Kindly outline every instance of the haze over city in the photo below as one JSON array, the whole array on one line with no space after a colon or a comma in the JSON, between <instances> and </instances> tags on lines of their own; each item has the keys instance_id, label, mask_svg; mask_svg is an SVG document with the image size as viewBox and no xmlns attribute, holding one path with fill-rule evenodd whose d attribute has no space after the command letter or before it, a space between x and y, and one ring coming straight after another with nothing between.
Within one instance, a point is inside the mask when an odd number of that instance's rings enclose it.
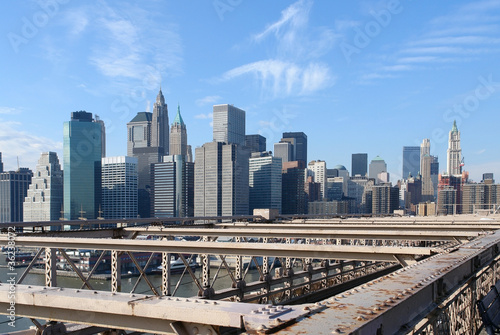
<instances>
[{"instance_id":1,"label":"haze over city","mask_svg":"<svg viewBox=\"0 0 500 335\"><path fill-rule=\"evenodd\" d=\"M431 153L439 157L441 171L445 171L448 134L455 119L461 134L462 155L472 180L480 182L482 173L491 172L500 176L500 162L495 125L499 123L500 71L498 67L500 2L494 1L414 2L410 1L340 2L298 1L294 2L232 1L216 0L196 3L119 1L78 2L54 1L1 2L2 66L0 112L0 146L5 170L16 170L18 165L33 169L42 151L56 151L62 159L63 122L69 121L71 112L82 110L98 115L106 124L107 156L126 155L126 125L138 112L151 110L161 85L172 121L179 103L193 149L212 139L212 105L230 103L246 111L246 134L263 134L267 139L267 151L287 130L307 133L310 160L324 159L330 168L340 163L350 169L352 153L367 152L369 161L378 155L385 160L393 183L401 177L402 146L418 146L425 137L431 140Z\"/></svg>"}]
</instances>

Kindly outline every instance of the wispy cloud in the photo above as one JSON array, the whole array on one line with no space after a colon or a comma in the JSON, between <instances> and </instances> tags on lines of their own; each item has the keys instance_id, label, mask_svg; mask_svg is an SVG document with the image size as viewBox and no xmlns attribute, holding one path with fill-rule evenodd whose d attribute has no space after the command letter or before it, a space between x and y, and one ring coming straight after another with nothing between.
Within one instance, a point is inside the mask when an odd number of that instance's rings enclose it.
<instances>
[{"instance_id":1,"label":"wispy cloud","mask_svg":"<svg viewBox=\"0 0 500 335\"><path fill-rule=\"evenodd\" d=\"M21 113L21 109L17 108L7 107L3 106L5 107L0 106L0 114L7 114L12 115L19 114Z\"/></svg>"},{"instance_id":2,"label":"wispy cloud","mask_svg":"<svg viewBox=\"0 0 500 335\"><path fill-rule=\"evenodd\" d=\"M216 95L211 95L213 96L207 96L200 99L198 99L194 102L199 106L202 106L209 105L213 104L222 99L221 97Z\"/></svg>"},{"instance_id":3,"label":"wispy cloud","mask_svg":"<svg viewBox=\"0 0 500 335\"><path fill-rule=\"evenodd\" d=\"M304 67L294 63L278 60L270 59L247 64L233 69L223 74L221 79L227 81L243 75L250 74L254 75L258 82L263 92L272 92L273 97L277 97L281 95L289 95L293 93L302 94L307 94L323 88L331 82L332 76L327 65L319 63L311 63Z\"/></svg>"},{"instance_id":4,"label":"wispy cloud","mask_svg":"<svg viewBox=\"0 0 500 335\"><path fill-rule=\"evenodd\" d=\"M334 84L335 78L326 62L321 62L321 57L331 50L337 37L333 31L325 28L318 28L310 29L309 24L309 17L311 8L314 3L310 0L299 0L282 11L279 19L267 25L264 30L251 36L251 40L256 44L260 44L269 39L274 39L270 43L274 46L270 58L263 60L257 60L234 68L223 73L217 81L229 81L244 75L253 75L264 97L269 98L283 97L293 95L305 95L313 93Z\"/></svg>"},{"instance_id":5,"label":"wispy cloud","mask_svg":"<svg viewBox=\"0 0 500 335\"><path fill-rule=\"evenodd\" d=\"M34 135L25 131L19 130L23 125L19 122L15 122L5 121L0 119L0 148L2 148L2 158L5 170L13 170L17 169L17 157L22 157L20 164L21 167L29 167L34 169L41 152L48 151L62 151L62 142L56 142L48 138Z\"/></svg>"},{"instance_id":6,"label":"wispy cloud","mask_svg":"<svg viewBox=\"0 0 500 335\"><path fill-rule=\"evenodd\" d=\"M486 0L463 5L445 15L436 17L426 24L426 31L408 41L397 46L387 47L387 50L391 50L391 54L387 57L370 73L363 73L362 78L370 80L388 78L392 77L394 70L401 71L409 71L420 70L424 66L435 68L475 60L484 55L500 52L498 35L500 31L500 26L497 22L500 16L500 2Z\"/></svg>"}]
</instances>

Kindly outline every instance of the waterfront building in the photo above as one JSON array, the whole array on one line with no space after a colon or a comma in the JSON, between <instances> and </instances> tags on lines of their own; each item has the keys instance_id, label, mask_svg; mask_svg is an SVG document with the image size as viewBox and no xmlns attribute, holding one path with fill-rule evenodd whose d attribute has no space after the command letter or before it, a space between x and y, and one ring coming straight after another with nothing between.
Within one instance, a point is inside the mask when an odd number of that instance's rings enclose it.
<instances>
[{"instance_id":1,"label":"waterfront building","mask_svg":"<svg viewBox=\"0 0 500 335\"><path fill-rule=\"evenodd\" d=\"M32 179L33 174L31 170L27 168L20 168L16 171L6 171L0 173L0 223L21 222L23 221L23 202L27 194L28 189Z\"/></svg>"},{"instance_id":2,"label":"waterfront building","mask_svg":"<svg viewBox=\"0 0 500 335\"><path fill-rule=\"evenodd\" d=\"M23 221L27 222L38 221L51 221L58 220L61 216L61 211L63 208L63 172L56 152L43 152L40 157L33 177L23 204Z\"/></svg>"},{"instance_id":3,"label":"waterfront building","mask_svg":"<svg viewBox=\"0 0 500 335\"><path fill-rule=\"evenodd\" d=\"M403 150L402 155L403 159L402 166L402 179L407 179L410 175L414 177L419 176L420 166L420 157L421 148L417 146L403 146Z\"/></svg>"},{"instance_id":4,"label":"waterfront building","mask_svg":"<svg viewBox=\"0 0 500 335\"><path fill-rule=\"evenodd\" d=\"M97 212L101 203L101 168L103 123L97 122L92 118L92 114L84 111L71 112L71 120L64 122L63 131L63 145L64 185L64 217L69 220L75 220L79 218L94 219L97 217Z\"/></svg>"},{"instance_id":5,"label":"waterfront building","mask_svg":"<svg viewBox=\"0 0 500 335\"><path fill-rule=\"evenodd\" d=\"M270 152L254 152L249 160L249 191L250 213L253 213L254 209L276 209L281 213L282 199L282 163L281 158L273 157Z\"/></svg>"},{"instance_id":6,"label":"waterfront building","mask_svg":"<svg viewBox=\"0 0 500 335\"><path fill-rule=\"evenodd\" d=\"M102 204L100 217L107 219L136 218L138 214L138 174L137 169L138 161L137 157L120 156L116 157L108 157L102 158Z\"/></svg>"},{"instance_id":7,"label":"waterfront building","mask_svg":"<svg viewBox=\"0 0 500 335\"><path fill-rule=\"evenodd\" d=\"M241 146L245 146L245 111L238 108L232 105L227 104L213 106L213 141L229 144L237 144Z\"/></svg>"},{"instance_id":8,"label":"waterfront building","mask_svg":"<svg viewBox=\"0 0 500 335\"><path fill-rule=\"evenodd\" d=\"M358 175L364 178L367 174L368 161L368 157L367 153L354 153L356 154L352 154L352 156L351 173L353 177Z\"/></svg>"},{"instance_id":9,"label":"waterfront building","mask_svg":"<svg viewBox=\"0 0 500 335\"><path fill-rule=\"evenodd\" d=\"M152 212L154 217L192 217L194 214L194 163L188 162L186 155L169 155L163 157L163 162L151 164L152 188Z\"/></svg>"},{"instance_id":10,"label":"waterfront building","mask_svg":"<svg viewBox=\"0 0 500 335\"><path fill-rule=\"evenodd\" d=\"M462 175L462 159L460 143L460 132L457 127L456 121L454 121L452 129L449 133L449 137L447 153L447 174L451 176L452 175Z\"/></svg>"},{"instance_id":11,"label":"waterfront building","mask_svg":"<svg viewBox=\"0 0 500 335\"><path fill-rule=\"evenodd\" d=\"M266 139L264 136L257 134L253 134L251 135L246 135L245 138L245 146L249 148L251 152L251 153L258 152L262 152L266 151Z\"/></svg>"}]
</instances>

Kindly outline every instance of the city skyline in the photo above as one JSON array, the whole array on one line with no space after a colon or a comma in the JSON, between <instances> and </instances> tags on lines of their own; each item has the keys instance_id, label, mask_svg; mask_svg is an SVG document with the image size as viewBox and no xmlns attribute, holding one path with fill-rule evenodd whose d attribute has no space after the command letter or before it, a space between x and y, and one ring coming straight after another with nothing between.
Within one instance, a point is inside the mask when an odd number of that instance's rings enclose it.
<instances>
[{"instance_id":1,"label":"city skyline","mask_svg":"<svg viewBox=\"0 0 500 335\"><path fill-rule=\"evenodd\" d=\"M171 109L169 119L175 118L175 105L180 104L193 150L212 139L211 116L213 105L229 103L246 111L246 133L266 136L268 151L280 140L283 132L303 132L308 135L308 161L323 159L329 168L341 163L349 169L352 153L368 153L368 163L378 155L385 160L392 183L401 178L402 146L419 146L425 137L431 140L431 155L439 157L441 172L445 171L448 134L455 119L461 135L462 156L472 179L479 182L483 173L500 174L500 159L494 132L485 130L484 122L495 124L500 120L495 108L500 103L500 71L495 65L498 57L500 4L493 1L440 3L425 2L420 7L410 1L370 3L323 3L304 0L286 4L241 1L216 7L211 1L194 7L177 3L146 3L102 1L98 3L53 2L53 7L41 6L36 2L1 4L4 60L0 84L5 96L0 102L0 150L3 154L4 170L17 170L17 155L21 166L34 170L41 151L55 151L62 159L63 123L71 112L84 110L99 116L106 124L107 157L126 155L126 125L137 113L152 110L160 86Z\"/></svg>"}]
</instances>

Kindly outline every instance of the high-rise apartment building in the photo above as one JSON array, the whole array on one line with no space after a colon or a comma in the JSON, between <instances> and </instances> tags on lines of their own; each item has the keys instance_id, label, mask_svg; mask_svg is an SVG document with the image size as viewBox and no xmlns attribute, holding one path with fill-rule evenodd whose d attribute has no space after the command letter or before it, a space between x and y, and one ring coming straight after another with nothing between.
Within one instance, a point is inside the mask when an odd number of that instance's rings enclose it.
<instances>
[{"instance_id":1,"label":"high-rise apartment building","mask_svg":"<svg viewBox=\"0 0 500 335\"><path fill-rule=\"evenodd\" d=\"M414 177L419 176L420 166L420 153L421 149L417 146L403 146L403 151L402 155L403 159L402 166L402 178L407 179L410 175Z\"/></svg>"},{"instance_id":2,"label":"high-rise apartment building","mask_svg":"<svg viewBox=\"0 0 500 335\"><path fill-rule=\"evenodd\" d=\"M379 174L383 172L387 172L387 166L385 162L381 157L377 156L370 162L369 169L369 178L374 179L376 184L380 183L381 181L378 176Z\"/></svg>"},{"instance_id":3,"label":"high-rise apartment building","mask_svg":"<svg viewBox=\"0 0 500 335\"><path fill-rule=\"evenodd\" d=\"M186 155L169 155L163 157L163 162L152 164L151 166L152 186L152 212L154 217L192 217L194 214L194 163L188 162Z\"/></svg>"},{"instance_id":4,"label":"high-rise apartment building","mask_svg":"<svg viewBox=\"0 0 500 335\"><path fill-rule=\"evenodd\" d=\"M253 153L249 161L249 187L250 213L253 213L253 209L278 209L281 213L282 199L282 163L281 158L274 157L268 152L262 152L258 153Z\"/></svg>"},{"instance_id":5,"label":"high-rise apartment building","mask_svg":"<svg viewBox=\"0 0 500 335\"><path fill-rule=\"evenodd\" d=\"M229 144L237 144L243 146L245 145L245 111L238 108L232 105L227 104L213 105L213 137L214 141Z\"/></svg>"},{"instance_id":6,"label":"high-rise apartment building","mask_svg":"<svg viewBox=\"0 0 500 335\"><path fill-rule=\"evenodd\" d=\"M464 184L462 190L462 214L475 214L479 211L484 210L496 210L500 204L500 184L493 184L491 178L488 183L472 184Z\"/></svg>"},{"instance_id":7,"label":"high-rise apartment building","mask_svg":"<svg viewBox=\"0 0 500 335\"><path fill-rule=\"evenodd\" d=\"M61 216L61 212L63 209L63 172L56 152L43 152L38 162L35 172L25 198L23 206L23 219L25 222L40 221L51 221L58 220Z\"/></svg>"},{"instance_id":8,"label":"high-rise apartment building","mask_svg":"<svg viewBox=\"0 0 500 335\"><path fill-rule=\"evenodd\" d=\"M233 144L226 144L214 141L205 144L201 147L196 148L195 161L195 216L223 216L248 215L249 211L249 163L250 151L241 145Z\"/></svg>"},{"instance_id":9,"label":"high-rise apartment building","mask_svg":"<svg viewBox=\"0 0 500 335\"><path fill-rule=\"evenodd\" d=\"M177 113L172 124L170 131L170 146L169 155L181 155L186 156L188 155L187 132L186 126L181 116L180 111L180 106L178 106Z\"/></svg>"},{"instance_id":10,"label":"high-rise apartment building","mask_svg":"<svg viewBox=\"0 0 500 335\"><path fill-rule=\"evenodd\" d=\"M136 157L120 156L115 157L108 157L102 158L102 198L101 217L107 219L136 218L138 214L138 176L137 167L138 161Z\"/></svg>"},{"instance_id":11,"label":"high-rise apartment building","mask_svg":"<svg viewBox=\"0 0 500 335\"><path fill-rule=\"evenodd\" d=\"M251 135L246 135L245 138L245 146L249 148L251 152L251 153L258 152L265 152L266 150L266 139L264 136L257 134L253 134Z\"/></svg>"},{"instance_id":12,"label":"high-rise apartment building","mask_svg":"<svg viewBox=\"0 0 500 335\"><path fill-rule=\"evenodd\" d=\"M367 174L368 160L368 155L365 153L356 153L352 155L351 173L353 177L354 177L358 175L364 178Z\"/></svg>"},{"instance_id":13,"label":"high-rise apartment building","mask_svg":"<svg viewBox=\"0 0 500 335\"><path fill-rule=\"evenodd\" d=\"M293 156L294 154L293 160L298 161L302 161L305 165L308 162L307 157L307 135L302 132L284 132L283 137L281 141L289 142L293 144Z\"/></svg>"},{"instance_id":14,"label":"high-rise apartment building","mask_svg":"<svg viewBox=\"0 0 500 335\"><path fill-rule=\"evenodd\" d=\"M63 151L64 155L63 159L64 171L64 217L69 220L73 220L80 218L96 219L101 201L101 169L103 124L95 121L92 117L92 113L88 113L84 111L80 111L71 113L71 121L64 122L63 133Z\"/></svg>"},{"instance_id":15,"label":"high-rise apartment building","mask_svg":"<svg viewBox=\"0 0 500 335\"><path fill-rule=\"evenodd\" d=\"M447 154L447 175L462 175L462 170L461 166L462 160L460 142L460 132L457 127L456 121L454 121L452 129L449 133L449 138Z\"/></svg>"},{"instance_id":16,"label":"high-rise apartment building","mask_svg":"<svg viewBox=\"0 0 500 335\"><path fill-rule=\"evenodd\" d=\"M438 214L460 214L462 210L462 193L463 185L467 184L468 178L468 174L469 173L465 172L460 175L451 175L445 174L439 175L438 192Z\"/></svg>"},{"instance_id":17,"label":"high-rise apartment building","mask_svg":"<svg viewBox=\"0 0 500 335\"><path fill-rule=\"evenodd\" d=\"M396 187L392 187L390 183L386 183L379 185L374 185L371 190L372 190L372 214L376 215L381 214L391 214L399 208L399 189Z\"/></svg>"},{"instance_id":18,"label":"high-rise apartment building","mask_svg":"<svg viewBox=\"0 0 500 335\"><path fill-rule=\"evenodd\" d=\"M320 184L320 194L321 200L327 197L326 189L327 185L327 174L326 162L320 160L316 161L314 160L308 163L307 171L307 175L312 176L315 182Z\"/></svg>"},{"instance_id":19,"label":"high-rise apartment building","mask_svg":"<svg viewBox=\"0 0 500 335\"><path fill-rule=\"evenodd\" d=\"M26 196L33 174L31 170L27 168L21 168L16 171L8 171L0 173L0 223L19 222L23 222L23 202Z\"/></svg>"}]
</instances>

